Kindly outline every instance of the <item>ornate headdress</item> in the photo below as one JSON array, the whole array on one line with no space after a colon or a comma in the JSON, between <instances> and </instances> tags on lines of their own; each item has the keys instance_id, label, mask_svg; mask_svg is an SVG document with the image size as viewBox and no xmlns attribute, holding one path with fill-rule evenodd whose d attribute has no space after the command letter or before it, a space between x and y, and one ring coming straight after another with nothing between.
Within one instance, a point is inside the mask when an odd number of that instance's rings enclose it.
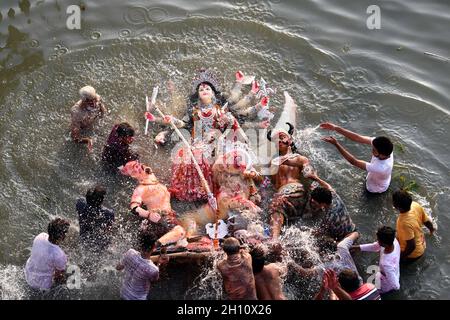
<instances>
[{"instance_id":1,"label":"ornate headdress","mask_svg":"<svg viewBox=\"0 0 450 320\"><path fill-rule=\"evenodd\" d=\"M281 133L285 133L287 135L292 136L292 135L294 132L294 127L291 123L287 122L285 123L289 126L289 130L287 131L284 129L277 129L279 128L272 130L268 130L267 135L267 139L270 141L272 141L272 137L273 138Z\"/></svg>"},{"instance_id":2,"label":"ornate headdress","mask_svg":"<svg viewBox=\"0 0 450 320\"><path fill-rule=\"evenodd\" d=\"M221 91L220 88L220 84L218 80L216 75L212 72L203 68L202 68L197 75L193 78L192 85L192 94L195 94L199 85L202 83L208 83L213 86L214 91Z\"/></svg>"}]
</instances>

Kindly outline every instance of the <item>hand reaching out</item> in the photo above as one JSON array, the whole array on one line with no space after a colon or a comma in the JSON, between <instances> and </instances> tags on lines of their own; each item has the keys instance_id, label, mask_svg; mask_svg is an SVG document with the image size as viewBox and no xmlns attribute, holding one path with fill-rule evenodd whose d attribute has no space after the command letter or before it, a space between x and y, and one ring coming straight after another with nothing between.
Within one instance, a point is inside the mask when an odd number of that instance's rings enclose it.
<instances>
[{"instance_id":1,"label":"hand reaching out","mask_svg":"<svg viewBox=\"0 0 450 320\"><path fill-rule=\"evenodd\" d=\"M327 136L329 137L324 137L320 139L322 140L329 143L335 145L335 147L338 143L337 140L333 137L331 136Z\"/></svg>"},{"instance_id":2,"label":"hand reaching out","mask_svg":"<svg viewBox=\"0 0 450 320\"><path fill-rule=\"evenodd\" d=\"M325 122L320 124L320 128L324 129L329 130L335 131L337 126L329 122Z\"/></svg>"}]
</instances>

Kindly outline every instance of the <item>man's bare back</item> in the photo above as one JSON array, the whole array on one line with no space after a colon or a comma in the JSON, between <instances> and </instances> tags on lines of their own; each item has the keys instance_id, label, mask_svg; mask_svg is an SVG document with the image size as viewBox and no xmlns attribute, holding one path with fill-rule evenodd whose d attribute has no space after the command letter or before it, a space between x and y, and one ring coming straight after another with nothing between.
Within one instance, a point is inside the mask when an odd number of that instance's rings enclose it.
<instances>
[{"instance_id":1,"label":"man's bare back","mask_svg":"<svg viewBox=\"0 0 450 320\"><path fill-rule=\"evenodd\" d=\"M258 300L287 300L282 290L281 276L282 272L282 268L278 264L274 263L269 264L264 266L263 270L255 275L255 282Z\"/></svg>"},{"instance_id":2,"label":"man's bare back","mask_svg":"<svg viewBox=\"0 0 450 320\"><path fill-rule=\"evenodd\" d=\"M241 249L240 252L230 257L219 262L217 267L221 274L223 279L225 290L230 300L257 300L256 293L254 275L253 276L251 258L250 254Z\"/></svg>"}]
</instances>

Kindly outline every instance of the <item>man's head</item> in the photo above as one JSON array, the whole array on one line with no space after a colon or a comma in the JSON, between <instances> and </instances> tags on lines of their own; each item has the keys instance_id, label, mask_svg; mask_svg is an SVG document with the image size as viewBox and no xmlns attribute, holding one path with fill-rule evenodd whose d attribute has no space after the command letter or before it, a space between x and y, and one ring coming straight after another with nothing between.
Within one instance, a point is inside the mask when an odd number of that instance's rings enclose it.
<instances>
[{"instance_id":1,"label":"man's head","mask_svg":"<svg viewBox=\"0 0 450 320\"><path fill-rule=\"evenodd\" d=\"M69 229L70 224L69 221L60 218L56 218L49 223L48 228L49 241L54 244L57 244L64 240Z\"/></svg>"},{"instance_id":2,"label":"man's head","mask_svg":"<svg viewBox=\"0 0 450 320\"><path fill-rule=\"evenodd\" d=\"M122 122L124 123L120 123L117 129L117 135L119 138L120 139L127 144L131 144L133 142L133 138L135 134L135 131L131 125L126 122Z\"/></svg>"},{"instance_id":3,"label":"man's head","mask_svg":"<svg viewBox=\"0 0 450 320\"><path fill-rule=\"evenodd\" d=\"M328 260L333 256L336 254L337 248L337 244L335 240L327 236L320 236L316 239L316 243L318 248L319 255L324 259Z\"/></svg>"},{"instance_id":4,"label":"man's head","mask_svg":"<svg viewBox=\"0 0 450 320\"><path fill-rule=\"evenodd\" d=\"M104 200L104 198L106 194L106 188L101 185L97 185L94 187L89 189L86 194L86 201L89 207L100 207Z\"/></svg>"},{"instance_id":5,"label":"man's head","mask_svg":"<svg viewBox=\"0 0 450 320\"><path fill-rule=\"evenodd\" d=\"M277 143L279 152L281 153L285 153L291 145L292 143L292 137L286 132L280 130L278 133L273 135L274 142Z\"/></svg>"},{"instance_id":6,"label":"man's head","mask_svg":"<svg viewBox=\"0 0 450 320\"><path fill-rule=\"evenodd\" d=\"M393 206L402 213L410 211L411 208L412 198L408 192L403 190L399 190L395 192L394 193L392 197L393 202Z\"/></svg>"},{"instance_id":7,"label":"man's head","mask_svg":"<svg viewBox=\"0 0 450 320\"><path fill-rule=\"evenodd\" d=\"M139 231L138 242L139 248L141 252L151 252L154 250L156 241L158 240L156 236L151 232L147 229L143 229Z\"/></svg>"},{"instance_id":8,"label":"man's head","mask_svg":"<svg viewBox=\"0 0 450 320\"><path fill-rule=\"evenodd\" d=\"M357 273L354 271L350 269L344 269L339 273L338 280L340 285L345 291L349 293L354 291L358 289L360 286L360 280Z\"/></svg>"},{"instance_id":9,"label":"man's head","mask_svg":"<svg viewBox=\"0 0 450 320\"><path fill-rule=\"evenodd\" d=\"M275 143L278 147L278 149L281 154L285 154L287 152L288 148L292 146L293 145L293 141L292 136L294 132L294 127L291 123L287 122L286 124L288 125L289 129L287 130L280 128L275 129L273 130L269 130L267 133L267 139L270 141Z\"/></svg>"},{"instance_id":10,"label":"man's head","mask_svg":"<svg viewBox=\"0 0 450 320\"><path fill-rule=\"evenodd\" d=\"M95 89L91 86L86 86L82 88L81 88L79 92L81 99L85 102L94 100L98 97L97 96Z\"/></svg>"},{"instance_id":11,"label":"man's head","mask_svg":"<svg viewBox=\"0 0 450 320\"><path fill-rule=\"evenodd\" d=\"M382 160L385 159L389 158L393 150L393 145L389 138L380 136L382 137L377 137L373 140L372 145L373 147L372 152L374 156Z\"/></svg>"},{"instance_id":12,"label":"man's head","mask_svg":"<svg viewBox=\"0 0 450 320\"><path fill-rule=\"evenodd\" d=\"M233 237L229 237L223 242L222 247L225 253L229 256L229 255L233 255L239 253L240 249L240 245L239 241L235 238Z\"/></svg>"},{"instance_id":13,"label":"man's head","mask_svg":"<svg viewBox=\"0 0 450 320\"><path fill-rule=\"evenodd\" d=\"M325 188L321 187L316 187L311 193L311 204L313 208L321 208L321 209L325 208L325 209L330 207L332 203L332 195L331 191Z\"/></svg>"},{"instance_id":14,"label":"man's head","mask_svg":"<svg viewBox=\"0 0 450 320\"><path fill-rule=\"evenodd\" d=\"M379 245L385 248L387 247L391 247L394 243L395 235L396 234L395 229L392 228L387 226L383 226L378 229L377 234L377 238Z\"/></svg>"},{"instance_id":15,"label":"man's head","mask_svg":"<svg viewBox=\"0 0 450 320\"><path fill-rule=\"evenodd\" d=\"M250 253L252 257L252 263L253 273L255 274L259 273L263 270L266 258L266 254L264 249L261 245L257 245L252 249Z\"/></svg>"}]
</instances>

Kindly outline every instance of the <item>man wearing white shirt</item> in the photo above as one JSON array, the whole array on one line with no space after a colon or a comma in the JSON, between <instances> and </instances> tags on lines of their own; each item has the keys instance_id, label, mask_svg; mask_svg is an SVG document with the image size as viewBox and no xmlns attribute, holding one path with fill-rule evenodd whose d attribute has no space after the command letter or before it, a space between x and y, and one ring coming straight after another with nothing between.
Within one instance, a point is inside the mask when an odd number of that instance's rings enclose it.
<instances>
[{"instance_id":1,"label":"man wearing white shirt","mask_svg":"<svg viewBox=\"0 0 450 320\"><path fill-rule=\"evenodd\" d=\"M64 240L69 228L69 222L60 218L56 218L48 224L48 233L41 233L34 239L30 257L27 261L25 268L25 279L30 286L35 289L47 290L51 288L54 282L57 282L64 278L67 261L67 256L59 246L59 244Z\"/></svg>"},{"instance_id":2,"label":"man wearing white shirt","mask_svg":"<svg viewBox=\"0 0 450 320\"><path fill-rule=\"evenodd\" d=\"M381 293L386 293L391 291L400 289L400 269L399 265L400 261L400 255L401 251L399 243L395 237L396 232L393 228L385 226L378 228L377 235L377 242L370 244L365 244L353 246L352 249L354 249L369 252L380 252L379 271L376 275L376 280L380 287L379 289Z\"/></svg>"},{"instance_id":3,"label":"man wearing white shirt","mask_svg":"<svg viewBox=\"0 0 450 320\"><path fill-rule=\"evenodd\" d=\"M360 135L340 127L326 121L319 126L323 129L332 130L343 135L347 138L359 143L371 145L372 147L372 158L370 162L363 161L358 159L349 152L333 137L325 137L321 139L334 145L347 161L353 165L368 172L366 180L366 190L372 193L382 193L388 190L391 180L391 175L393 167L393 144L387 137L376 137L376 138Z\"/></svg>"}]
</instances>

